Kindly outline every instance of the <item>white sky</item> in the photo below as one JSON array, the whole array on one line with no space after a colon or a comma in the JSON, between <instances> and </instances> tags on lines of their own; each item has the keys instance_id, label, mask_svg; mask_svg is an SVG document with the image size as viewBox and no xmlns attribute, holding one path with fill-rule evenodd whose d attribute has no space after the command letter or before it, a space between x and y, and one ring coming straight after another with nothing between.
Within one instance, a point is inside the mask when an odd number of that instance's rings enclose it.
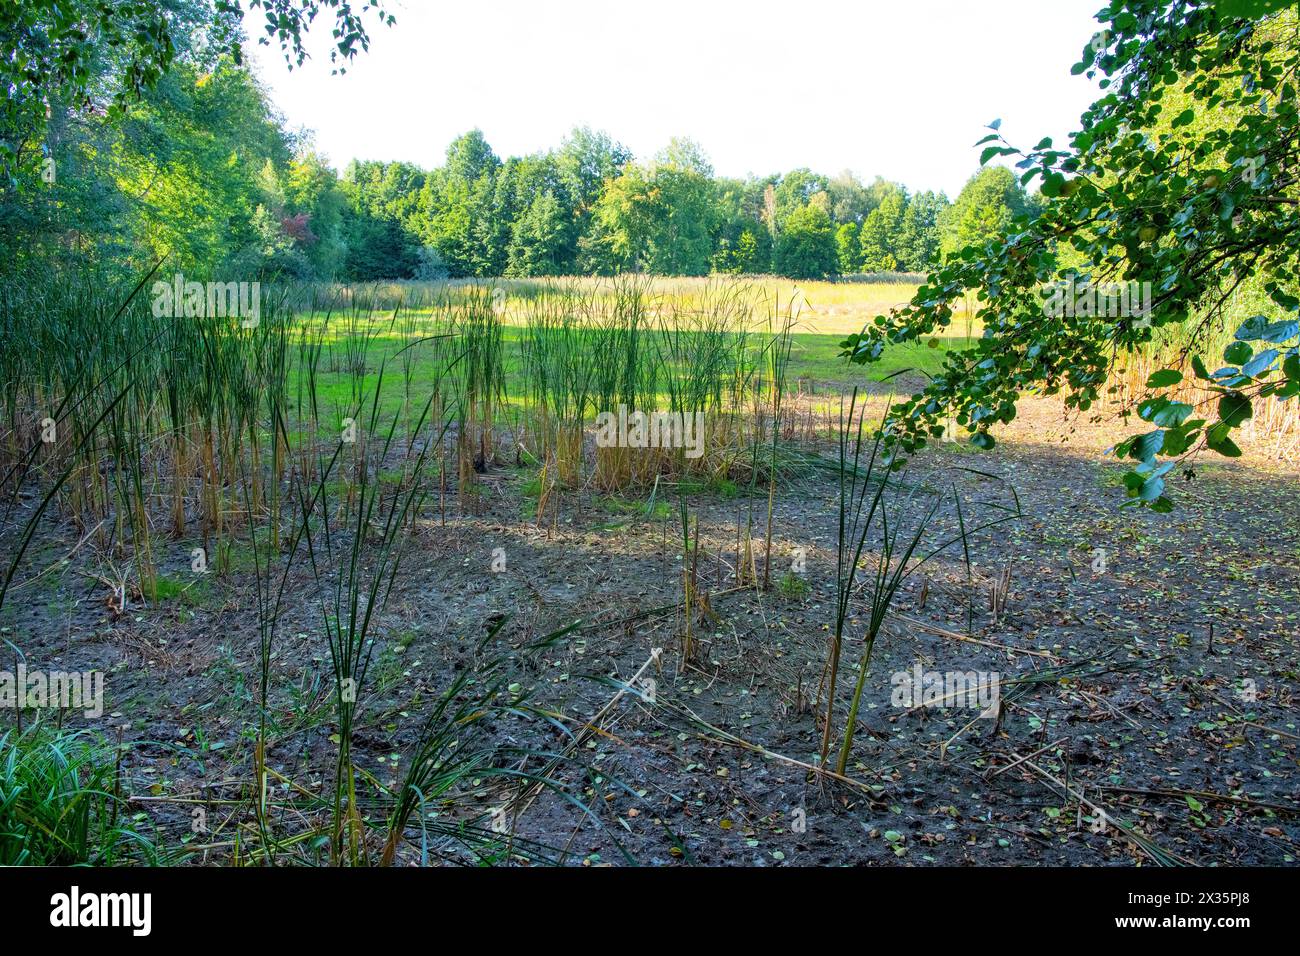
<instances>
[{"instance_id":1,"label":"white sky","mask_svg":"<svg viewBox=\"0 0 1300 956\"><path fill-rule=\"evenodd\" d=\"M642 158L655 154L674 135L696 139L722 175L766 174L804 166L829 175L851 168L867 181L879 174L915 189L945 189L951 198L978 166L977 140L994 117L1012 142L1027 149L1047 134L1061 144L1097 91L1091 83L1068 72L1095 29L1100 0L655 0L637 3L597 0L388 0L395 27L372 26L370 52L360 54L346 75L330 76L327 51L330 23L318 18L308 47L315 57L300 70L288 71L277 48L250 43L252 58L291 127L315 130L317 147L340 169L353 158L409 161L427 167L441 165L447 143L476 126L502 158L556 147L572 126L602 128ZM247 20L254 38L261 11Z\"/></svg>"}]
</instances>

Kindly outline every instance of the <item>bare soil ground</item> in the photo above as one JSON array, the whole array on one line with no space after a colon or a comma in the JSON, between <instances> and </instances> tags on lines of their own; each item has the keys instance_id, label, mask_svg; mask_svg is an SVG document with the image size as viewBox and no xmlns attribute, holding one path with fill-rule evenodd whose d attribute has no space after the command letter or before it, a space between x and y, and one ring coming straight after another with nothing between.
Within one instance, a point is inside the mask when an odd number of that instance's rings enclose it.
<instances>
[{"instance_id":1,"label":"bare soil ground","mask_svg":"<svg viewBox=\"0 0 1300 956\"><path fill-rule=\"evenodd\" d=\"M1179 510L1163 517L1120 508L1119 466L1101 454L1119 433L1065 417L1050 401L1029 401L990 454L945 444L919 458L912 475L938 488L954 483L970 504L1018 495L1023 517L972 536L971 578L956 546L907 583L871 660L847 783L810 773L821 737L819 692L835 603L836 487L830 472L793 476L776 498L772 582L777 583L804 549L803 586L735 590L736 522L748 514L746 496L691 495L700 526L700 577L713 615L700 616L701 655L687 666L678 657L683 550L674 516L619 515L587 493L566 494L559 521L539 527L524 514L524 472L501 467L487 474L477 515L425 508L382 619L355 755L376 784L393 788L429 700L486 654L511 654L521 682L571 731L586 725L659 647L654 704L625 694L559 775L591 813L552 791L539 794L513 821L517 834L560 849L569 864L636 862L649 865L1028 864L1143 864L1163 855L1202 865L1293 864L1300 839L1300 735L1295 706L1300 656L1300 474L1284 465L1256 459L1199 462L1195 481L1177 486ZM238 566L226 577L190 575L187 540L158 560L189 588L158 607L135 600L123 615L111 609L102 556L79 540L53 515L20 573L2 624L31 667L107 671L107 713L95 720L66 716L129 744L122 767L136 808L170 842L209 846L195 862L228 862L235 827L246 823L259 648L251 568ZM273 666L276 732L268 763L305 792L328 792L336 754L328 650L305 575L280 625ZM893 674L923 670L997 673L1004 703L998 720L966 708L903 708L890 703ZM568 741L556 728L520 721L497 728L511 743L556 752ZM861 647L862 605L853 603L836 714L842 722ZM528 640L580 619L583 626L533 659L516 652ZM490 645L476 651L487 625L510 616ZM195 805L209 813L208 834L191 833ZM989 593L1009 579L1005 606L993 612ZM482 809L501 802L498 788L482 782ZM934 530L941 540L957 530L946 512ZM307 824L286 810L276 822L287 830ZM493 549L504 548L505 570L492 572ZM760 537L767 493L753 504Z\"/></svg>"}]
</instances>

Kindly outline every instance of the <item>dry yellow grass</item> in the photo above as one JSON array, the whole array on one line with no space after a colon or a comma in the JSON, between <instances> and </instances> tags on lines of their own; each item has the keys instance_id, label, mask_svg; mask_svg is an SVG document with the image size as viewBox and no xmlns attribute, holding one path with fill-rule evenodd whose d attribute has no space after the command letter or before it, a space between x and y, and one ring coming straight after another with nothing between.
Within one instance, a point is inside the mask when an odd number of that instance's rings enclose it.
<instances>
[{"instance_id":1,"label":"dry yellow grass","mask_svg":"<svg viewBox=\"0 0 1300 956\"><path fill-rule=\"evenodd\" d=\"M907 303L919 285L919 277L900 275L887 281L802 281L776 276L644 277L635 280L644 282L651 296L671 300L678 309L722 287L739 287L758 301L777 303L782 314L795 296L800 296L799 331L806 334L840 337L860 330L877 316ZM505 291L507 297L501 319L509 326L524 323L523 301L548 286L560 284L597 292L611 289L613 279L602 277L562 277L554 278L478 280L469 279L440 282L385 282L369 287L380 302L404 300L409 304L436 301L441 293L466 286L487 284ZM979 331L968 327L964 319L965 303L956 303L956 320L938 338L964 338Z\"/></svg>"}]
</instances>

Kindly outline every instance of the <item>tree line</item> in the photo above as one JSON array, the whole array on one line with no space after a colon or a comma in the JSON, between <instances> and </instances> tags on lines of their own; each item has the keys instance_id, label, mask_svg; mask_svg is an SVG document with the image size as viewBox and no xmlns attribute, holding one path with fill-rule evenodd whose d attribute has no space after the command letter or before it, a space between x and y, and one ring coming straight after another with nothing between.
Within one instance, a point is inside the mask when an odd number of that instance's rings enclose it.
<instances>
[{"instance_id":1,"label":"tree line","mask_svg":"<svg viewBox=\"0 0 1300 956\"><path fill-rule=\"evenodd\" d=\"M405 162L354 161L336 172L313 147L310 136L288 130L254 75L200 31L184 38L169 69L129 102L91 96L79 104L52 102L37 139L19 143L0 188L0 248L10 266L62 256L132 267L166 256L173 267L245 275L348 281L647 272L656 274L775 273L802 279L881 271L926 272L963 246L991 238L1037 202L1007 169L989 168L974 175L953 203L941 192L909 193L903 185L880 178L866 184L849 172L828 176L805 169L742 180L716 175L702 148L688 140L675 140L653 157L641 161L606 133L575 128L554 150L501 159L477 129L451 142L441 165L428 168Z\"/></svg>"},{"instance_id":2,"label":"tree line","mask_svg":"<svg viewBox=\"0 0 1300 956\"><path fill-rule=\"evenodd\" d=\"M776 273L801 279L884 271L925 272L940 265L945 255L993 236L1035 203L1006 169L988 169L974 176L953 204L942 192L910 194L903 185L880 178L867 186L849 171L832 178L806 169L743 180L716 176L699 145L678 138L648 161L637 162L628 150L605 133L579 127L554 150L523 157L499 158L478 129L464 134L449 144L443 165L430 169L403 162L353 161L333 183L319 157L309 153L290 161L289 169L311 165L317 190L286 209L302 227L317 226L308 242L326 241L334 257L326 271L360 281L374 279L608 274L630 271L667 275ZM299 240L289 255L307 253Z\"/></svg>"}]
</instances>

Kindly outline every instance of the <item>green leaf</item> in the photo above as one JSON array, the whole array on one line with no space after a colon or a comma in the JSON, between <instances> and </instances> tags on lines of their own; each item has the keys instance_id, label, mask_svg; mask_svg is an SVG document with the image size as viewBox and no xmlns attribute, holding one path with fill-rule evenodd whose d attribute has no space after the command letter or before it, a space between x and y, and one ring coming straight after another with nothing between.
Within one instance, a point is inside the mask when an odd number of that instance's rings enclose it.
<instances>
[{"instance_id":1,"label":"green leaf","mask_svg":"<svg viewBox=\"0 0 1300 956\"><path fill-rule=\"evenodd\" d=\"M1146 462L1154 461L1155 456L1160 453L1163 446L1165 432L1161 429L1140 436L1134 440L1129 453L1132 458Z\"/></svg>"},{"instance_id":2,"label":"green leaf","mask_svg":"<svg viewBox=\"0 0 1300 956\"><path fill-rule=\"evenodd\" d=\"M1267 349L1256 356L1242 367L1242 374L1252 377L1258 377L1272 366L1279 353L1277 349Z\"/></svg>"},{"instance_id":3,"label":"green leaf","mask_svg":"<svg viewBox=\"0 0 1300 956\"><path fill-rule=\"evenodd\" d=\"M1060 196L1063 192L1066 181L1064 177L1058 173L1052 172L1044 175L1040 190L1043 195L1049 198Z\"/></svg>"},{"instance_id":4,"label":"green leaf","mask_svg":"<svg viewBox=\"0 0 1300 956\"><path fill-rule=\"evenodd\" d=\"M1229 426L1222 422L1218 422L1206 432L1206 444L1212 450L1226 457L1233 458L1240 457L1242 453L1240 448L1228 436Z\"/></svg>"},{"instance_id":5,"label":"green leaf","mask_svg":"<svg viewBox=\"0 0 1300 956\"><path fill-rule=\"evenodd\" d=\"M1281 343L1300 335L1300 323L1295 320L1284 320L1271 323L1266 316L1256 315L1244 322L1235 333L1235 338L1244 341L1263 341L1271 343Z\"/></svg>"},{"instance_id":6,"label":"green leaf","mask_svg":"<svg viewBox=\"0 0 1300 956\"><path fill-rule=\"evenodd\" d=\"M1170 428L1182 425L1190 416L1195 409L1190 404L1178 402L1172 402L1154 413L1150 420L1154 424L1164 428Z\"/></svg>"},{"instance_id":7,"label":"green leaf","mask_svg":"<svg viewBox=\"0 0 1300 956\"><path fill-rule=\"evenodd\" d=\"M1161 497L1165 488L1165 482L1163 478L1159 477L1152 477L1145 480L1139 491L1139 499L1145 501L1152 502Z\"/></svg>"},{"instance_id":8,"label":"green leaf","mask_svg":"<svg viewBox=\"0 0 1300 956\"><path fill-rule=\"evenodd\" d=\"M1162 396L1155 398L1146 400L1139 404L1138 409L1139 417L1146 421L1153 421L1154 415L1171 404L1169 399Z\"/></svg>"},{"instance_id":9,"label":"green leaf","mask_svg":"<svg viewBox=\"0 0 1300 956\"><path fill-rule=\"evenodd\" d=\"M1178 384L1183 380L1183 376L1181 372L1175 369L1162 369L1152 374L1147 381L1147 388L1163 388Z\"/></svg>"},{"instance_id":10,"label":"green leaf","mask_svg":"<svg viewBox=\"0 0 1300 956\"><path fill-rule=\"evenodd\" d=\"M1218 407L1220 420L1230 428L1235 428L1251 418L1253 412L1250 399L1237 391L1221 397Z\"/></svg>"},{"instance_id":11,"label":"green leaf","mask_svg":"<svg viewBox=\"0 0 1300 956\"><path fill-rule=\"evenodd\" d=\"M1300 380L1300 354L1292 352L1284 361L1283 366L1283 371L1287 378L1293 381Z\"/></svg>"},{"instance_id":12,"label":"green leaf","mask_svg":"<svg viewBox=\"0 0 1300 956\"><path fill-rule=\"evenodd\" d=\"M1234 365L1239 366L1245 364L1251 357L1253 353L1253 349L1246 341L1236 341L1229 345L1224 352L1224 360Z\"/></svg>"},{"instance_id":13,"label":"green leaf","mask_svg":"<svg viewBox=\"0 0 1300 956\"><path fill-rule=\"evenodd\" d=\"M1200 433L1200 429L1206 424L1202 418L1168 429L1162 450L1164 454L1175 457L1182 455L1190 448Z\"/></svg>"},{"instance_id":14,"label":"green leaf","mask_svg":"<svg viewBox=\"0 0 1300 956\"><path fill-rule=\"evenodd\" d=\"M1264 16L1277 12L1296 2L1296 0L1214 0L1214 7L1220 15L1231 18L1259 19Z\"/></svg>"}]
</instances>

